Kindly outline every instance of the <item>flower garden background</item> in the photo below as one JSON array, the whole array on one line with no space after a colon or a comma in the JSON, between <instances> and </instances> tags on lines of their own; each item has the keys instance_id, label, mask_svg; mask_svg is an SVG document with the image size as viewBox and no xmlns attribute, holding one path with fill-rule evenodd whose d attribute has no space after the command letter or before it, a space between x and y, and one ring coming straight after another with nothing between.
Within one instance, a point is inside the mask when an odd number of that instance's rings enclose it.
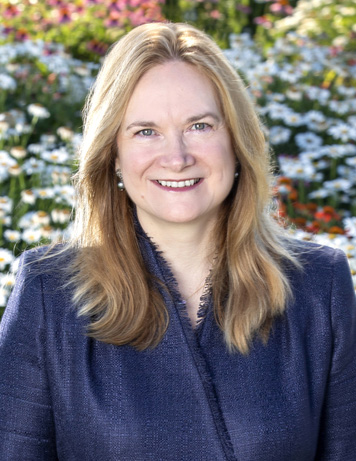
<instances>
[{"instance_id":1,"label":"flower garden background","mask_svg":"<svg viewBox=\"0 0 356 461\"><path fill-rule=\"evenodd\" d=\"M76 166L75 153L81 141L81 109L88 90L93 82L103 56L111 44L134 26L147 22L167 19L190 22L212 35L224 49L232 64L244 79L261 115L266 136L275 158L276 217L298 238L311 240L343 249L348 256L356 290L356 6L353 0L215 0L211 1L191 0L76 0L71 2L59 0L0 1L0 178L0 316L13 285L18 257L24 250L36 245L64 239L70 231L70 219L76 204L70 177Z\"/></svg>"}]
</instances>

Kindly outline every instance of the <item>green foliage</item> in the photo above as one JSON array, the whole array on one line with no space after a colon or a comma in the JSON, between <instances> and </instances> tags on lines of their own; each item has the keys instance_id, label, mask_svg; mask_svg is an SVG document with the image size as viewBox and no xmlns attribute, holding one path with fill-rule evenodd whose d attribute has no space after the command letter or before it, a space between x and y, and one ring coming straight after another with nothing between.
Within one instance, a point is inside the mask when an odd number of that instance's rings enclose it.
<instances>
[{"instance_id":1,"label":"green foliage","mask_svg":"<svg viewBox=\"0 0 356 461\"><path fill-rule=\"evenodd\" d=\"M356 52L356 5L354 0L299 0L299 1L293 14L282 19L271 18L274 27L270 29L270 35L273 39L284 36L288 32L293 31L302 36L308 36L323 45L331 45L346 52Z\"/></svg>"},{"instance_id":2,"label":"green foliage","mask_svg":"<svg viewBox=\"0 0 356 461\"><path fill-rule=\"evenodd\" d=\"M133 27L144 23L163 19L159 2L147 0L116 1L108 0L77 0L73 1L57 0L11 0L13 1L0 0L0 14L3 19L2 23L6 41L22 41L28 38L42 40L49 42L61 43L70 54L81 59L97 61L104 55L110 45Z\"/></svg>"}]
</instances>

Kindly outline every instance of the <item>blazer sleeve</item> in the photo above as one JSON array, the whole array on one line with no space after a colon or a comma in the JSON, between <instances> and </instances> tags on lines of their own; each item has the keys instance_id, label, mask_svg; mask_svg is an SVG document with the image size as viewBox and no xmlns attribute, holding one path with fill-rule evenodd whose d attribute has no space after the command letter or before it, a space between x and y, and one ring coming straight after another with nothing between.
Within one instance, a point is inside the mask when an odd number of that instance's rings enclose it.
<instances>
[{"instance_id":1,"label":"blazer sleeve","mask_svg":"<svg viewBox=\"0 0 356 461\"><path fill-rule=\"evenodd\" d=\"M32 251L22 255L15 286L10 298L0 325L0 459L5 461L26 460L46 461L57 460L55 445L55 434L50 395L46 375L45 359L44 329L45 328L41 276L33 272L37 264L28 264L33 257Z\"/></svg>"},{"instance_id":2,"label":"blazer sleeve","mask_svg":"<svg viewBox=\"0 0 356 461\"><path fill-rule=\"evenodd\" d=\"M333 351L322 416L319 442L316 460L345 461L355 461L356 457L356 299L349 266L344 253L337 249L335 253L335 259L333 269L333 278L331 287L330 310L330 318L333 334Z\"/></svg>"}]
</instances>

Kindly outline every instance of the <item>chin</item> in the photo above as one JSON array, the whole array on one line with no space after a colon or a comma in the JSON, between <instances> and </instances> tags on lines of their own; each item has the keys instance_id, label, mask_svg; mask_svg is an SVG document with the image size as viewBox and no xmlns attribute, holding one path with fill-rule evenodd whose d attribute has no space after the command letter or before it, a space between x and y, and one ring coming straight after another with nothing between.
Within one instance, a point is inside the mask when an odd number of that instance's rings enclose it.
<instances>
[{"instance_id":1,"label":"chin","mask_svg":"<svg viewBox=\"0 0 356 461\"><path fill-rule=\"evenodd\" d=\"M181 224L188 223L193 221L197 218L193 217L189 217L175 216L172 216L164 218L164 221L172 223Z\"/></svg>"},{"instance_id":2,"label":"chin","mask_svg":"<svg viewBox=\"0 0 356 461\"><path fill-rule=\"evenodd\" d=\"M201 219L206 219L206 215L201 214L183 213L177 214L179 213L170 213L170 214L163 217L163 220L167 222L179 224L186 224L199 221Z\"/></svg>"}]
</instances>

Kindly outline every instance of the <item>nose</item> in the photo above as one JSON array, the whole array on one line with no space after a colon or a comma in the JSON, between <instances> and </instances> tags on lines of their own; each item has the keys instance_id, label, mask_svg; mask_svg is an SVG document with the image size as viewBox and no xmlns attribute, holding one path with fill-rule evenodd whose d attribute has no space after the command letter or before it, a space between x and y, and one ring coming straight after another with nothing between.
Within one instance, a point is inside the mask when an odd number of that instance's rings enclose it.
<instances>
[{"instance_id":1,"label":"nose","mask_svg":"<svg viewBox=\"0 0 356 461\"><path fill-rule=\"evenodd\" d=\"M166 137L165 144L164 143L162 154L160 157L160 165L165 168L169 169L175 172L180 172L185 168L194 164L195 162L194 156L190 153L187 145L184 139L183 140L183 135L179 133L176 133Z\"/></svg>"}]
</instances>

